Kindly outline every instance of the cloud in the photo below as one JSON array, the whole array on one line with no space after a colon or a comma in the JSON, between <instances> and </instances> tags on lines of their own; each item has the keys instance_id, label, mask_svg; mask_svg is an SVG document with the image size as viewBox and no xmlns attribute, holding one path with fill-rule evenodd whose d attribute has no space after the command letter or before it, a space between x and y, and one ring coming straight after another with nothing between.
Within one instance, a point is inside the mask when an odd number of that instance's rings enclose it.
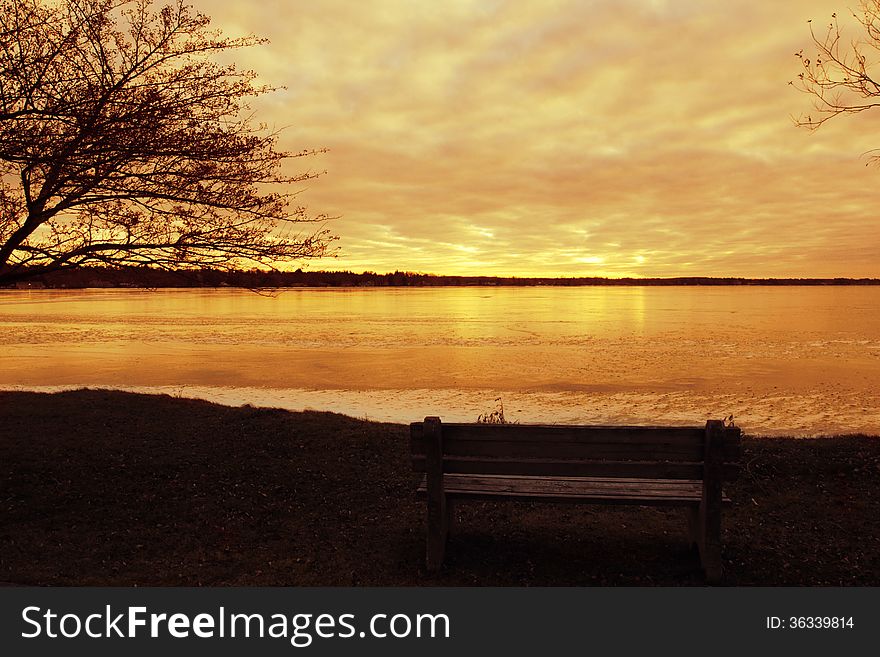
<instances>
[{"instance_id":1,"label":"cloud","mask_svg":"<svg viewBox=\"0 0 880 657\"><path fill-rule=\"evenodd\" d=\"M313 164L329 172L304 191L301 199L315 210L341 216L333 225L344 253L333 267L477 274L610 275L877 276L880 233L875 216L877 169L864 167L859 155L875 146L864 115L839 118L813 134L794 128L790 116L809 109L809 101L786 84L799 72L793 53L809 43L806 19L821 21L844 7L835 0L700 2L694 0L413 2L406 0L235 3L197 2L229 34L253 32L271 38L271 46L237 54L241 64L288 88L255 104L261 119L285 129L283 145L293 150L323 146L332 149Z\"/></svg>"}]
</instances>

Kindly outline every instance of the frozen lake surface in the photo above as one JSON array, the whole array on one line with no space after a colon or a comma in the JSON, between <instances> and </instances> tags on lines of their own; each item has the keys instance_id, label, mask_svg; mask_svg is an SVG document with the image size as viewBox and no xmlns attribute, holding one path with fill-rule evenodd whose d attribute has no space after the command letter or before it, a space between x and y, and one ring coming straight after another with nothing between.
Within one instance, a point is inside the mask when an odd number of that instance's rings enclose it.
<instances>
[{"instance_id":1,"label":"frozen lake surface","mask_svg":"<svg viewBox=\"0 0 880 657\"><path fill-rule=\"evenodd\" d=\"M201 397L225 403L330 410L372 419L409 422L430 414L449 420L474 421L502 401L507 418L522 422L688 424L731 415L747 433L810 435L863 432L880 435L880 286L802 287L612 287L287 289L270 296L234 289L157 290L0 291L0 388L50 390L74 387L107 387Z\"/></svg>"}]
</instances>

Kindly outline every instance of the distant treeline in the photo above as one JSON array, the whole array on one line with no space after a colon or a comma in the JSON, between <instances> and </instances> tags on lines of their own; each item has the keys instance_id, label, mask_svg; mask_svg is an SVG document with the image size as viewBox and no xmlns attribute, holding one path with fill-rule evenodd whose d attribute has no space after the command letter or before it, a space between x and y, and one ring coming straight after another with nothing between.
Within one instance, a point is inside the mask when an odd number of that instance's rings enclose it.
<instances>
[{"instance_id":1,"label":"distant treeline","mask_svg":"<svg viewBox=\"0 0 880 657\"><path fill-rule=\"evenodd\" d=\"M226 271L210 269L175 271L168 271L151 268L127 268L83 267L36 276L14 286L20 288L62 288L125 287L148 288L237 287L252 289L284 287L421 287L446 286L615 286L752 285L879 285L880 279L864 279L838 278L828 279L798 278L754 279L729 277L622 278L576 277L553 278L535 277L449 276L397 271L393 273L381 274L373 272L356 273L348 271L303 271L271 272L255 270L245 271Z\"/></svg>"}]
</instances>

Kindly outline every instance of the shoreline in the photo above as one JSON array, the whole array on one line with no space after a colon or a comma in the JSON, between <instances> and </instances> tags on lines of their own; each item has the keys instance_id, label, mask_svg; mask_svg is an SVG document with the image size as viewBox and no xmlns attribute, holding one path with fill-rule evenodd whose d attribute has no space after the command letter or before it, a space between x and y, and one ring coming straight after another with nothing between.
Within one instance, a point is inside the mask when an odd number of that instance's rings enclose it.
<instances>
[{"instance_id":1,"label":"shoreline","mask_svg":"<svg viewBox=\"0 0 880 657\"><path fill-rule=\"evenodd\" d=\"M262 290L274 289L371 288L503 287L512 288L547 287L696 287L743 286L747 287L820 286L880 286L880 278L843 276L833 277L797 277L685 276L660 277L642 276L594 276L486 275L437 274L398 271L386 273L341 271L283 271L161 270L132 267L111 268L87 266L75 271L64 271L28 276L0 288L32 290L43 289L66 290L99 289L177 289L210 288Z\"/></svg>"},{"instance_id":2,"label":"shoreline","mask_svg":"<svg viewBox=\"0 0 880 657\"><path fill-rule=\"evenodd\" d=\"M574 507L506 502L461 504L459 533L451 539L446 566L437 576L424 572L423 502L415 494L418 476L410 471L407 426L363 421L328 412L295 413L278 409L222 406L199 400L108 391L82 390L55 394L0 392L0 463L4 511L0 526L0 581L13 585L296 586L702 586L697 557L689 551L685 518L675 510L634 507ZM745 438L742 476L726 487L735 504L722 517L724 586L880 586L880 437L848 436L822 439Z\"/></svg>"},{"instance_id":3,"label":"shoreline","mask_svg":"<svg viewBox=\"0 0 880 657\"><path fill-rule=\"evenodd\" d=\"M0 392L34 392L50 394L80 390L113 391L194 399L232 407L246 406L295 412L332 412L367 421L404 424L421 419L425 414L438 415L449 421L472 422L480 415L495 410L500 397L509 420L526 424L690 425L695 422L731 415L749 436L756 438L823 438L856 435L880 436L880 418L850 408L845 416L841 407L834 429L819 428L830 424L824 414L807 409L817 407L816 395L794 394L767 397L762 408L759 400L749 399L753 411L744 415L740 410L746 402L734 393L714 394L708 391L599 390L591 391L503 391L487 389L319 389L194 385L114 385L110 384L14 385L0 384ZM796 418L801 426L781 427L774 418L775 405L788 406L787 419ZM850 421L862 421L862 426L847 426ZM390 398L394 399L393 407L386 402Z\"/></svg>"}]
</instances>

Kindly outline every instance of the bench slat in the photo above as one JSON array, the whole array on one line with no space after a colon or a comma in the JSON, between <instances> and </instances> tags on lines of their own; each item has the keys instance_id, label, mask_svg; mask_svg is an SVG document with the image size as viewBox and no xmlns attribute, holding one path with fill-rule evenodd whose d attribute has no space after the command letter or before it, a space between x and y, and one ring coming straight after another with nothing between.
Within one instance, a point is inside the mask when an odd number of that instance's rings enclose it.
<instances>
[{"instance_id":1,"label":"bench slat","mask_svg":"<svg viewBox=\"0 0 880 657\"><path fill-rule=\"evenodd\" d=\"M517 424L444 423L442 428L445 439L465 439L510 441L519 440L539 440L545 442L608 443L632 443L647 444L654 443L687 445L704 442L704 431L703 427L657 426L555 425ZM418 422L410 424L414 435L421 435L422 423Z\"/></svg>"},{"instance_id":2,"label":"bench slat","mask_svg":"<svg viewBox=\"0 0 880 657\"><path fill-rule=\"evenodd\" d=\"M455 457L494 457L502 454L509 458L564 460L581 459L621 461L645 461L690 463L701 463L704 458L705 429L689 427L607 427L536 425L492 425L443 423L444 456ZM740 432L726 431L722 453L725 462L735 462L741 458ZM421 423L412 423L411 428L411 450L414 457L424 455L426 447Z\"/></svg>"},{"instance_id":3,"label":"bench slat","mask_svg":"<svg viewBox=\"0 0 880 657\"><path fill-rule=\"evenodd\" d=\"M445 474L443 480L444 492L449 496L476 499L492 499L500 497L567 502L588 502L619 504L692 506L699 505L703 482L691 480L679 480L549 477ZM418 492L425 493L424 478ZM723 501L730 502L726 496Z\"/></svg>"},{"instance_id":4,"label":"bench slat","mask_svg":"<svg viewBox=\"0 0 880 657\"><path fill-rule=\"evenodd\" d=\"M493 456L501 454L512 457L571 459L589 457L597 459L624 460L667 460L685 462L699 462L703 460L703 448L701 444L684 445L649 443L590 443L586 445L573 442L547 442L541 439L519 438L512 441L448 438L444 429L443 440L444 454L454 456ZM424 453L423 445L413 445L413 452Z\"/></svg>"},{"instance_id":5,"label":"bench slat","mask_svg":"<svg viewBox=\"0 0 880 657\"><path fill-rule=\"evenodd\" d=\"M703 463L640 461L626 461L585 459L503 458L464 456L443 456L443 472L465 474L485 474L590 477L608 476L646 478L703 479ZM416 454L411 458L414 472L426 472L426 460L424 454Z\"/></svg>"},{"instance_id":6,"label":"bench slat","mask_svg":"<svg viewBox=\"0 0 880 657\"><path fill-rule=\"evenodd\" d=\"M689 445L703 442L704 432L700 427L606 426L527 425L509 424L453 424L443 424L444 434L450 438L472 438L482 440L515 440L525 433L532 439L560 442L593 443L652 443Z\"/></svg>"}]
</instances>

